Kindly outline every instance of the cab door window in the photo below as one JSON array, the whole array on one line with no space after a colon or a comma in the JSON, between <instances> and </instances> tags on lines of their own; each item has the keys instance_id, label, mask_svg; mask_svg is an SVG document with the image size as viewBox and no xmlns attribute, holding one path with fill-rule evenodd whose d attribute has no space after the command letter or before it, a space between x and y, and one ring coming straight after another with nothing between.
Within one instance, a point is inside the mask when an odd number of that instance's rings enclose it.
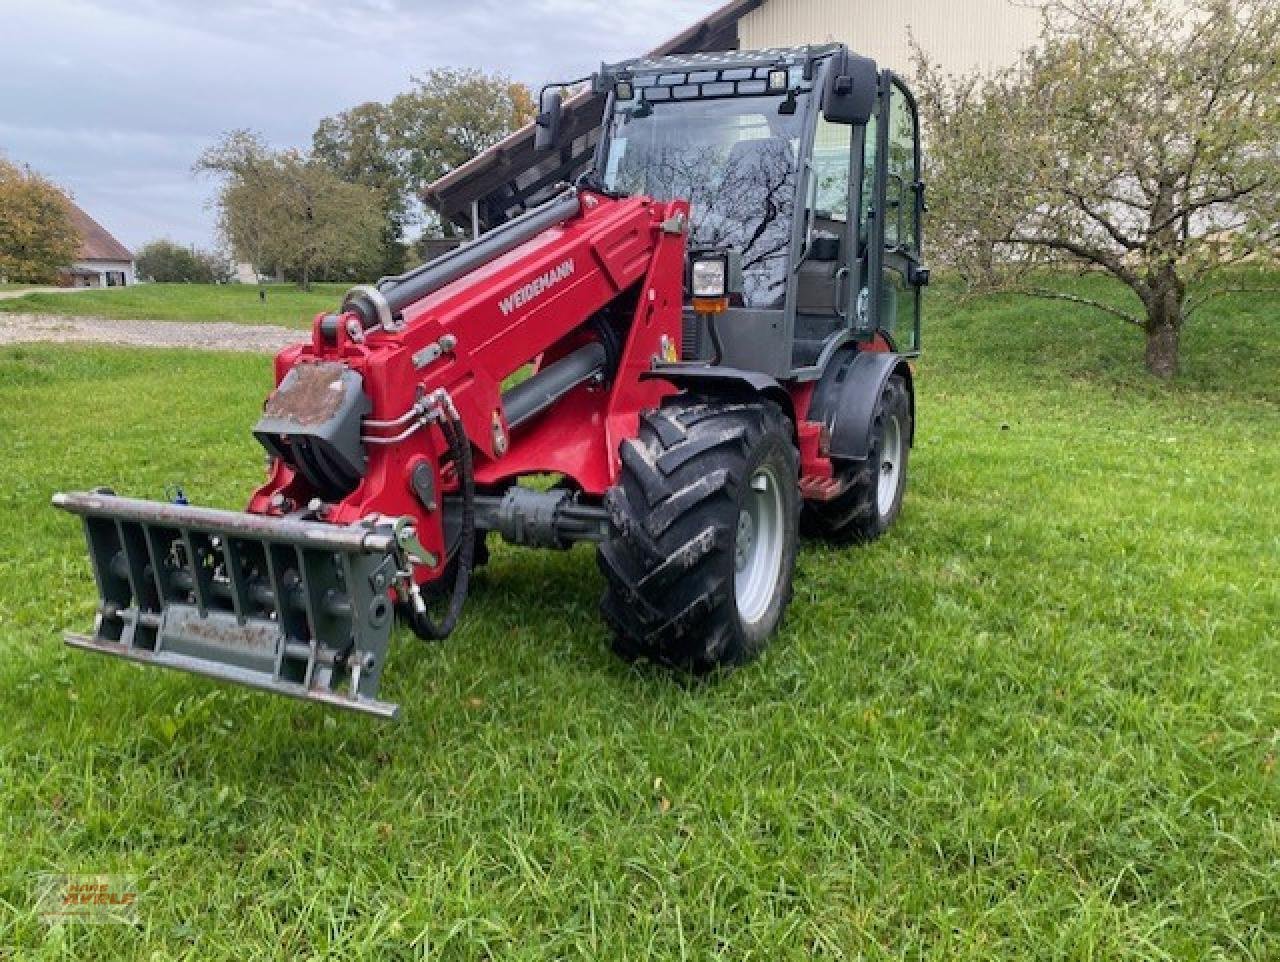
<instances>
[{"instance_id":1,"label":"cab door window","mask_svg":"<svg viewBox=\"0 0 1280 962\"><path fill-rule=\"evenodd\" d=\"M849 290L850 212L850 174L852 163L853 128L849 125L832 123L819 116L816 122L813 147L809 162L809 180L805 213L807 234L803 259L798 266L796 278L796 366L803 367L814 362L826 339L849 324L851 295Z\"/></svg>"},{"instance_id":2,"label":"cab door window","mask_svg":"<svg viewBox=\"0 0 1280 962\"><path fill-rule=\"evenodd\" d=\"M885 230L885 242L888 247L902 247L915 253L917 234L915 195L915 185L918 179L915 115L900 86L895 82L891 88L887 166L886 200L888 211Z\"/></svg>"},{"instance_id":3,"label":"cab door window","mask_svg":"<svg viewBox=\"0 0 1280 962\"><path fill-rule=\"evenodd\" d=\"M873 214L875 191L876 162L878 146L878 117L872 114L865 129L862 172L862 182L860 186L859 248L858 257L865 257L870 231L870 221Z\"/></svg>"},{"instance_id":4,"label":"cab door window","mask_svg":"<svg viewBox=\"0 0 1280 962\"><path fill-rule=\"evenodd\" d=\"M910 283L914 266L918 265L920 253L919 194L919 158L917 119L913 101L895 79L891 85L886 120L887 129L881 142L886 152L884 172L884 241L879 302L879 326L898 351L908 353L918 351L920 306L920 289Z\"/></svg>"},{"instance_id":5,"label":"cab door window","mask_svg":"<svg viewBox=\"0 0 1280 962\"><path fill-rule=\"evenodd\" d=\"M836 124L819 117L815 134L813 157L814 195L812 204L816 218L843 223L847 221L849 209L849 180L851 153L851 126Z\"/></svg>"}]
</instances>

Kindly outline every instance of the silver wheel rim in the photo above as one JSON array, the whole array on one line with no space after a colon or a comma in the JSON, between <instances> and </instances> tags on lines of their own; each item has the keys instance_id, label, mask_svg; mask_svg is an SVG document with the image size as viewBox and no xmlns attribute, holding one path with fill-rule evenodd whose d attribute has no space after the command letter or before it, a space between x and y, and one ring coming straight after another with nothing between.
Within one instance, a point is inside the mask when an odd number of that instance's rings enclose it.
<instances>
[{"instance_id":1,"label":"silver wheel rim","mask_svg":"<svg viewBox=\"0 0 1280 962\"><path fill-rule=\"evenodd\" d=\"M902 469L903 440L900 422L896 416L889 416L885 423L880 453L880 461L877 488L877 508L881 516L887 515L892 508L898 490Z\"/></svg>"},{"instance_id":2,"label":"silver wheel rim","mask_svg":"<svg viewBox=\"0 0 1280 962\"><path fill-rule=\"evenodd\" d=\"M734 556L734 589L737 608L742 621L754 625L766 615L774 598L781 573L785 540L785 524L782 489L772 467L761 465L752 476L738 516Z\"/></svg>"}]
</instances>

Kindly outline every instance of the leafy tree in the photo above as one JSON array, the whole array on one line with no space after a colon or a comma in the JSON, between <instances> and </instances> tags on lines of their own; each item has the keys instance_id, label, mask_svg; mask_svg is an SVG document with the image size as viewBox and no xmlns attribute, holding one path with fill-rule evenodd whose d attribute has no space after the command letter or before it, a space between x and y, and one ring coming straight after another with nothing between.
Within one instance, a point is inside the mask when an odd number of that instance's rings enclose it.
<instances>
[{"instance_id":1,"label":"leafy tree","mask_svg":"<svg viewBox=\"0 0 1280 962\"><path fill-rule=\"evenodd\" d=\"M17 166L0 157L0 278L16 282L47 283L56 281L59 269L71 265L79 248L80 239L72 221L67 199L60 189L29 168Z\"/></svg>"},{"instance_id":2,"label":"leafy tree","mask_svg":"<svg viewBox=\"0 0 1280 962\"><path fill-rule=\"evenodd\" d=\"M1027 51L1016 66L989 76L948 77L917 50L920 98L926 121L935 238L971 281L985 287L1001 287L1088 303L1144 331L1147 368L1164 379L1177 373L1180 334L1186 321L1204 301L1230 287L1233 265L1250 258L1272 258L1280 230L1280 12L1275 0L1208 0L1195 6L1158 0L1046 0L1039 47ZM1119 279L1136 297L1132 306L1099 303L1036 285L1040 269L1064 264L1100 269Z\"/></svg>"},{"instance_id":3,"label":"leafy tree","mask_svg":"<svg viewBox=\"0 0 1280 962\"><path fill-rule=\"evenodd\" d=\"M372 102L362 104L334 116L322 119L312 137L312 157L325 165L344 181L369 187L381 193L384 222L381 239L381 258L376 270L380 274L394 274L404 270L406 251L403 235L412 220L409 184L397 145L398 139L392 121L392 113L388 105Z\"/></svg>"},{"instance_id":4,"label":"leafy tree","mask_svg":"<svg viewBox=\"0 0 1280 962\"><path fill-rule=\"evenodd\" d=\"M394 98L388 107L395 132L394 145L399 152L401 166L408 188L418 193L430 183L474 157L532 120L536 112L532 95L527 87L500 74L489 75L477 70L437 69L413 80L413 89ZM442 230L452 231L451 225L443 224Z\"/></svg>"},{"instance_id":5,"label":"leafy tree","mask_svg":"<svg viewBox=\"0 0 1280 962\"><path fill-rule=\"evenodd\" d=\"M237 258L251 263L260 274L274 273L276 269L273 258L279 239L269 200L277 179L275 159L271 150L258 136L247 130L235 130L225 134L219 143L207 149L196 162L194 170L225 178L217 201L220 233ZM262 204L252 203L255 198L264 199Z\"/></svg>"},{"instance_id":6,"label":"leafy tree","mask_svg":"<svg viewBox=\"0 0 1280 962\"><path fill-rule=\"evenodd\" d=\"M147 243L136 255L136 269L140 278L161 283L197 283L204 284L227 283L232 275L231 268L226 259L214 253L180 245L165 238Z\"/></svg>"},{"instance_id":7,"label":"leafy tree","mask_svg":"<svg viewBox=\"0 0 1280 962\"><path fill-rule=\"evenodd\" d=\"M218 199L220 231L237 256L252 263L261 272L293 276L305 290L316 277L355 278L374 274L382 253L383 197L377 190L343 181L327 165L295 150L274 151L249 131L232 131L200 157L195 168L224 178Z\"/></svg>"},{"instance_id":8,"label":"leafy tree","mask_svg":"<svg viewBox=\"0 0 1280 962\"><path fill-rule=\"evenodd\" d=\"M536 111L528 88L505 77L474 70L439 69L413 80L413 87L386 104L369 102L322 120L312 137L312 157L347 182L378 190L383 198L383 226L378 273L387 274L402 271L409 253L405 233L425 214L431 233L452 232L452 225L437 224L432 213L424 211L418 198L426 185L463 163L531 120Z\"/></svg>"}]
</instances>

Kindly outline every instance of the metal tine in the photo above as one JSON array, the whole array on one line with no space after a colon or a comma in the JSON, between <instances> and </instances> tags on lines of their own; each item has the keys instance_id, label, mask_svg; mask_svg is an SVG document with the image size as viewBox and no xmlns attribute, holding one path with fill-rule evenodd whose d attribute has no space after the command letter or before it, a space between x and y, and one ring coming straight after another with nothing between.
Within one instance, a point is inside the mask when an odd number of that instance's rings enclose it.
<instances>
[{"instance_id":1,"label":"metal tine","mask_svg":"<svg viewBox=\"0 0 1280 962\"><path fill-rule=\"evenodd\" d=\"M282 572L279 567L277 553L280 549L274 544L263 544L268 579L275 602L276 623L279 629L281 641L277 649L273 675L276 680L282 679L286 651L290 638L290 625L292 621L292 615L287 609L288 602Z\"/></svg>"},{"instance_id":2,"label":"metal tine","mask_svg":"<svg viewBox=\"0 0 1280 962\"><path fill-rule=\"evenodd\" d=\"M142 595L140 589L140 572L135 569L135 560L131 553L123 522L117 519L114 521L119 547L125 561L125 571L132 595L134 605L141 610L142 604Z\"/></svg>"},{"instance_id":3,"label":"metal tine","mask_svg":"<svg viewBox=\"0 0 1280 962\"><path fill-rule=\"evenodd\" d=\"M319 618L320 608L317 600L314 595L310 567L310 554L302 546L294 545L297 554L299 573L309 627L309 637L310 655L308 659L303 685L309 689L313 681L319 645L320 622Z\"/></svg>"},{"instance_id":4,"label":"metal tine","mask_svg":"<svg viewBox=\"0 0 1280 962\"><path fill-rule=\"evenodd\" d=\"M356 610L358 594L356 582L357 578L350 554L342 553L339 556L341 560L341 571L343 588L352 621L357 617Z\"/></svg>"},{"instance_id":5,"label":"metal tine","mask_svg":"<svg viewBox=\"0 0 1280 962\"><path fill-rule=\"evenodd\" d=\"M242 555L238 545L230 536L221 536L222 550L227 577L231 587L233 609L239 624L245 624L250 608L247 583L241 565Z\"/></svg>"},{"instance_id":6,"label":"metal tine","mask_svg":"<svg viewBox=\"0 0 1280 962\"><path fill-rule=\"evenodd\" d=\"M155 588L154 578L147 576L147 566L151 564L150 551L142 526L134 523L123 523L122 538L134 577L134 587L139 605L152 609L159 607L160 600Z\"/></svg>"},{"instance_id":7,"label":"metal tine","mask_svg":"<svg viewBox=\"0 0 1280 962\"><path fill-rule=\"evenodd\" d=\"M320 629L319 610L313 595L308 568L308 558L306 549L299 545L293 545L298 564L298 573L303 596L308 625L308 640L316 640Z\"/></svg>"},{"instance_id":8,"label":"metal tine","mask_svg":"<svg viewBox=\"0 0 1280 962\"><path fill-rule=\"evenodd\" d=\"M355 638L354 622L357 617L357 605L356 578L350 555L343 551L339 556L341 564L342 582L350 614L346 630ZM350 693L351 697L362 697L362 693L357 689L361 676L358 664L349 679Z\"/></svg>"},{"instance_id":9,"label":"metal tine","mask_svg":"<svg viewBox=\"0 0 1280 962\"><path fill-rule=\"evenodd\" d=\"M184 527L181 530L181 537L188 555L187 561L191 568L192 584L198 610L201 616L207 616L209 606L204 577L203 566L195 549L195 545L191 530Z\"/></svg>"},{"instance_id":10,"label":"metal tine","mask_svg":"<svg viewBox=\"0 0 1280 962\"><path fill-rule=\"evenodd\" d=\"M267 575L272 594L275 600L276 616L277 622L280 626L282 637L289 637L286 587L284 583L284 572L280 569L277 554L278 546L267 544L264 548L267 570Z\"/></svg>"},{"instance_id":11,"label":"metal tine","mask_svg":"<svg viewBox=\"0 0 1280 962\"><path fill-rule=\"evenodd\" d=\"M130 587L135 612L140 616L146 611L159 607L153 598L153 587L146 576L146 565L149 559L149 552L145 543L145 537L136 525L117 519L115 523L121 550L125 559L126 574ZM129 631L129 644L134 647L141 641L151 642L155 634L154 630L144 627L139 616ZM151 649L151 643L143 646Z\"/></svg>"},{"instance_id":12,"label":"metal tine","mask_svg":"<svg viewBox=\"0 0 1280 962\"><path fill-rule=\"evenodd\" d=\"M167 537L148 525L144 525L149 553L152 561L153 573L159 593L161 610L170 602L171 598L168 570L165 564L168 554L172 551L174 542L178 536L178 532L171 529L160 529L169 533ZM154 644L154 650L158 655L165 647L163 632L157 632Z\"/></svg>"},{"instance_id":13,"label":"metal tine","mask_svg":"<svg viewBox=\"0 0 1280 962\"><path fill-rule=\"evenodd\" d=\"M112 571L112 559L114 552L108 549L115 547L110 543L108 531L115 532L114 522L106 519L85 518L85 529L88 542L91 547L93 570L98 583L100 594L104 600L116 600L114 588L119 577Z\"/></svg>"},{"instance_id":14,"label":"metal tine","mask_svg":"<svg viewBox=\"0 0 1280 962\"><path fill-rule=\"evenodd\" d=\"M157 533L151 525L142 524L141 527L151 567L160 607L169 602L169 593L166 579L164 562L167 550L162 552L162 547L157 540Z\"/></svg>"},{"instance_id":15,"label":"metal tine","mask_svg":"<svg viewBox=\"0 0 1280 962\"><path fill-rule=\"evenodd\" d=\"M115 521L110 519L94 519L86 528L102 603L99 608L104 625L110 623L114 641L132 647L136 621L128 616L125 610L136 603L120 532ZM117 561L122 555L125 561L123 574Z\"/></svg>"}]
</instances>

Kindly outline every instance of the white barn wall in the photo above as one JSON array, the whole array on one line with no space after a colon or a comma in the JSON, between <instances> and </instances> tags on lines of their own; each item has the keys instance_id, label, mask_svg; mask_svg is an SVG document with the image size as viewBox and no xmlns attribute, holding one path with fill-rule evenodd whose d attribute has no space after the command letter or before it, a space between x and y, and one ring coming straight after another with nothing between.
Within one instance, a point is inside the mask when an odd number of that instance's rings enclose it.
<instances>
[{"instance_id":1,"label":"white barn wall","mask_svg":"<svg viewBox=\"0 0 1280 962\"><path fill-rule=\"evenodd\" d=\"M909 77L913 69L908 30L933 59L949 72L962 73L975 69L988 70L1011 65L1019 51L1034 44L1040 24L1038 11L1003 0L769 0L743 17L739 24L740 46L745 49L837 41Z\"/></svg>"}]
</instances>

